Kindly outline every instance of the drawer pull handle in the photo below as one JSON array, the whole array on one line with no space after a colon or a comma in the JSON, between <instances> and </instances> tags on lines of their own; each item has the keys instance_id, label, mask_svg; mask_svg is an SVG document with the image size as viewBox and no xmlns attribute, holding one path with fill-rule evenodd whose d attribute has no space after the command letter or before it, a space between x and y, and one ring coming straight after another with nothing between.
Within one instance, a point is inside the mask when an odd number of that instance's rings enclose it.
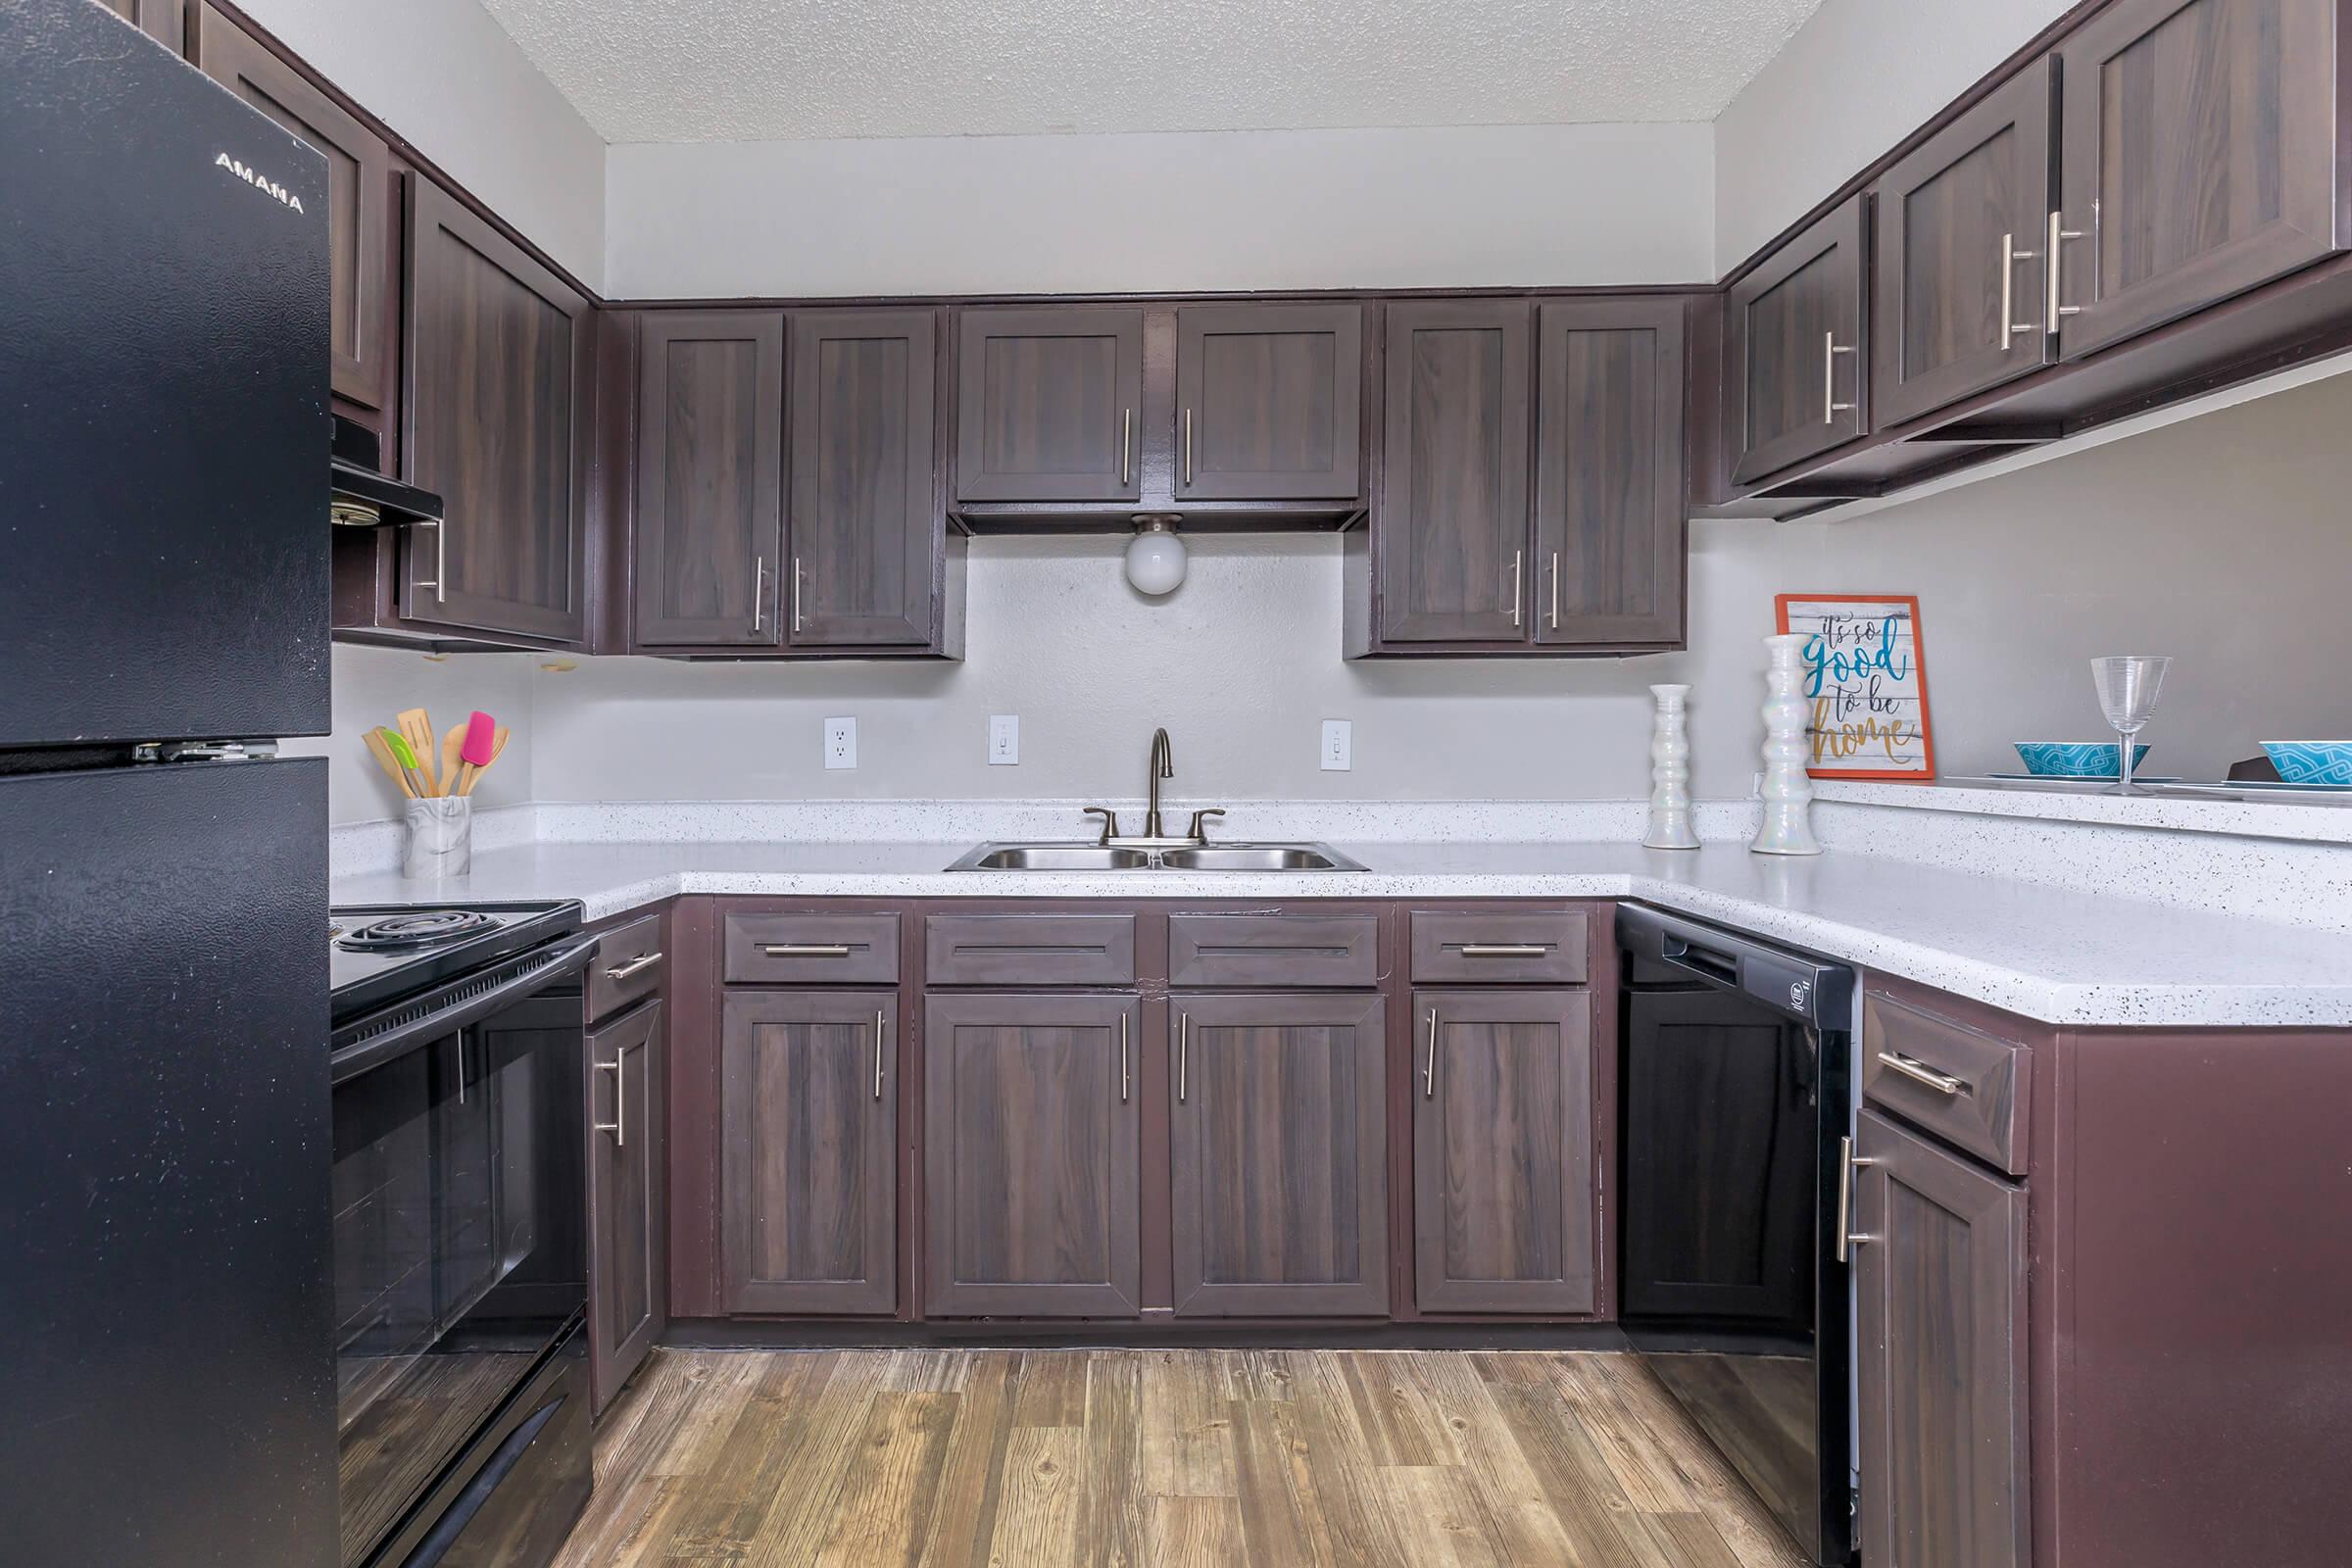
<instances>
[{"instance_id":1,"label":"drawer pull handle","mask_svg":"<svg viewBox=\"0 0 2352 1568\"><path fill-rule=\"evenodd\" d=\"M884 1045L887 1038L887 1026L885 1012L878 1008L875 1014L875 1032L876 1038L873 1082L873 1099L879 1102L883 1096L884 1074Z\"/></svg>"},{"instance_id":2,"label":"drawer pull handle","mask_svg":"<svg viewBox=\"0 0 2352 1568\"><path fill-rule=\"evenodd\" d=\"M1547 956L1549 950L1543 945L1462 944L1458 950L1461 956L1469 958L1540 958Z\"/></svg>"},{"instance_id":3,"label":"drawer pull handle","mask_svg":"<svg viewBox=\"0 0 2352 1568\"><path fill-rule=\"evenodd\" d=\"M1891 1070L1947 1096L1959 1096L1971 1087L1965 1080L1939 1072L1917 1060L1897 1053L1883 1051L1877 1054L1877 1059Z\"/></svg>"},{"instance_id":4,"label":"drawer pull handle","mask_svg":"<svg viewBox=\"0 0 2352 1568\"><path fill-rule=\"evenodd\" d=\"M638 956L614 967L605 970L606 979L615 982L623 981L653 965L661 962L663 956L662 953L657 951Z\"/></svg>"},{"instance_id":5,"label":"drawer pull handle","mask_svg":"<svg viewBox=\"0 0 2352 1568\"><path fill-rule=\"evenodd\" d=\"M762 951L766 956L780 957L848 957L853 950L847 945L784 944L763 946Z\"/></svg>"}]
</instances>

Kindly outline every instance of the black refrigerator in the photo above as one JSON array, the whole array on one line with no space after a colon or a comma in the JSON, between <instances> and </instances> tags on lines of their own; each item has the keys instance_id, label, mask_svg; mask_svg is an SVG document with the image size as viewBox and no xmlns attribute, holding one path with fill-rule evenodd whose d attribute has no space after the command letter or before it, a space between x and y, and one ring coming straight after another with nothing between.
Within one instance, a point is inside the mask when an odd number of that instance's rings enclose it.
<instances>
[{"instance_id":1,"label":"black refrigerator","mask_svg":"<svg viewBox=\"0 0 2352 1568\"><path fill-rule=\"evenodd\" d=\"M10 1563L330 1568L337 1556L330 1268L325 775L322 760L267 759L272 740L328 730L328 171L322 158L91 0L0 0L0 1558Z\"/></svg>"}]
</instances>

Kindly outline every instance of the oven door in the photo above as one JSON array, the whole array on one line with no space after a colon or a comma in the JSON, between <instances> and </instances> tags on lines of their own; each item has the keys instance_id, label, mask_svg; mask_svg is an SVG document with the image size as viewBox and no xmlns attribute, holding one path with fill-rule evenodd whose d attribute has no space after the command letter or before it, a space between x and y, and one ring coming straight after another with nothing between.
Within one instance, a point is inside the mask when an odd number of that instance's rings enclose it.
<instances>
[{"instance_id":1,"label":"oven door","mask_svg":"<svg viewBox=\"0 0 2352 1568\"><path fill-rule=\"evenodd\" d=\"M582 1009L578 974L593 945L576 940L507 961L488 976L470 976L343 1032L333 1090L333 1237L336 1296L341 1561L348 1568L367 1561L557 1347L584 1308L586 1292Z\"/></svg>"}]
</instances>

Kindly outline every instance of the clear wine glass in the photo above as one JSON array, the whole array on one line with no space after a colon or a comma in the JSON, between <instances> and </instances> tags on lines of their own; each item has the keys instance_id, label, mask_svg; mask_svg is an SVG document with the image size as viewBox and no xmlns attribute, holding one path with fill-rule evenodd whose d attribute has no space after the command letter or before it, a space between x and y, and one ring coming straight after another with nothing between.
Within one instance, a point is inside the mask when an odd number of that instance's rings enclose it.
<instances>
[{"instance_id":1,"label":"clear wine glass","mask_svg":"<svg viewBox=\"0 0 2352 1568\"><path fill-rule=\"evenodd\" d=\"M2119 736L2119 794L2131 794L2135 736L2151 718L2171 659L2167 656L2108 656L2090 661L2094 682L2104 714Z\"/></svg>"}]
</instances>

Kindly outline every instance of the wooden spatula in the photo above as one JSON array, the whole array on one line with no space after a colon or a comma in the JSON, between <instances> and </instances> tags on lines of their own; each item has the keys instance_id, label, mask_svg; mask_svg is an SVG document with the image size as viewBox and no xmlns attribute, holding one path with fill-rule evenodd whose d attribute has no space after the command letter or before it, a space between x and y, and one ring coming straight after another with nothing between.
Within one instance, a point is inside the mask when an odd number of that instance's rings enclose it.
<instances>
[{"instance_id":1,"label":"wooden spatula","mask_svg":"<svg viewBox=\"0 0 2352 1568\"><path fill-rule=\"evenodd\" d=\"M461 757L467 731L462 726L453 729L444 736L440 747L439 765L436 793L444 797L457 795L461 769Z\"/></svg>"},{"instance_id":2,"label":"wooden spatula","mask_svg":"<svg viewBox=\"0 0 2352 1568\"><path fill-rule=\"evenodd\" d=\"M435 785L432 774L436 755L435 734L428 712L419 707L399 712L396 716L396 726L416 759L419 772L423 775L423 794L446 793Z\"/></svg>"}]
</instances>

